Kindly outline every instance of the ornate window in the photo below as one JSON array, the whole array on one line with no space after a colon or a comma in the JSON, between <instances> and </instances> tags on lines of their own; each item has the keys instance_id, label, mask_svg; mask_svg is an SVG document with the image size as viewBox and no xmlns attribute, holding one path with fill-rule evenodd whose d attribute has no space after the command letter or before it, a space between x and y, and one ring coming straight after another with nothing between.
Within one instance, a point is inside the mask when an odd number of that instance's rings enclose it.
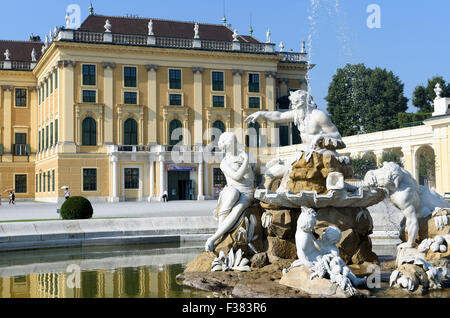
<instances>
[{"instance_id":1,"label":"ornate window","mask_svg":"<svg viewBox=\"0 0 450 318\"><path fill-rule=\"evenodd\" d=\"M249 97L249 108L256 109L260 108L260 97Z\"/></svg>"},{"instance_id":2,"label":"ornate window","mask_svg":"<svg viewBox=\"0 0 450 318\"><path fill-rule=\"evenodd\" d=\"M137 104L137 92L124 92L124 104L128 104L135 105Z\"/></svg>"},{"instance_id":3,"label":"ornate window","mask_svg":"<svg viewBox=\"0 0 450 318\"><path fill-rule=\"evenodd\" d=\"M223 108L225 105L225 97L222 95L213 95L212 99L213 101L213 107L219 107Z\"/></svg>"},{"instance_id":4,"label":"ornate window","mask_svg":"<svg viewBox=\"0 0 450 318\"><path fill-rule=\"evenodd\" d=\"M16 88L15 91L15 106L18 107L26 107L27 105L27 90L23 88Z\"/></svg>"},{"instance_id":5,"label":"ornate window","mask_svg":"<svg viewBox=\"0 0 450 318\"><path fill-rule=\"evenodd\" d=\"M136 67L124 67L124 87L137 87L137 71Z\"/></svg>"},{"instance_id":6,"label":"ornate window","mask_svg":"<svg viewBox=\"0 0 450 318\"><path fill-rule=\"evenodd\" d=\"M215 91L224 91L224 73L222 72L213 71L212 74L212 90Z\"/></svg>"},{"instance_id":7,"label":"ornate window","mask_svg":"<svg viewBox=\"0 0 450 318\"><path fill-rule=\"evenodd\" d=\"M18 193L27 193L27 175L25 174L16 174L15 177L15 192Z\"/></svg>"},{"instance_id":8,"label":"ornate window","mask_svg":"<svg viewBox=\"0 0 450 318\"><path fill-rule=\"evenodd\" d=\"M93 146L97 145L97 138L96 121L91 117L86 117L82 122L82 145L85 146Z\"/></svg>"},{"instance_id":9,"label":"ornate window","mask_svg":"<svg viewBox=\"0 0 450 318\"><path fill-rule=\"evenodd\" d=\"M97 169L95 168L83 168L83 191L97 191Z\"/></svg>"},{"instance_id":10,"label":"ornate window","mask_svg":"<svg viewBox=\"0 0 450 318\"><path fill-rule=\"evenodd\" d=\"M137 145L138 143L138 125L136 121L132 118L128 118L124 123L124 145Z\"/></svg>"},{"instance_id":11,"label":"ornate window","mask_svg":"<svg viewBox=\"0 0 450 318\"><path fill-rule=\"evenodd\" d=\"M183 128L182 123L177 119L173 119L169 124L169 133L168 137L169 141L169 145L175 145L182 141L183 139L183 135L180 133L178 133L174 130L181 128ZM175 137L178 136L178 138Z\"/></svg>"},{"instance_id":12,"label":"ornate window","mask_svg":"<svg viewBox=\"0 0 450 318\"><path fill-rule=\"evenodd\" d=\"M181 89L181 70L177 69L170 69L169 72L169 89Z\"/></svg>"},{"instance_id":13,"label":"ornate window","mask_svg":"<svg viewBox=\"0 0 450 318\"><path fill-rule=\"evenodd\" d=\"M83 85L94 86L96 85L96 65L83 65L82 68L82 72L83 76L82 83Z\"/></svg>"},{"instance_id":14,"label":"ornate window","mask_svg":"<svg viewBox=\"0 0 450 318\"><path fill-rule=\"evenodd\" d=\"M83 90L82 93L82 99L83 103L96 103L96 91L94 90Z\"/></svg>"},{"instance_id":15,"label":"ornate window","mask_svg":"<svg viewBox=\"0 0 450 318\"><path fill-rule=\"evenodd\" d=\"M125 189L139 189L139 168L125 168L124 170L125 184Z\"/></svg>"},{"instance_id":16,"label":"ornate window","mask_svg":"<svg viewBox=\"0 0 450 318\"><path fill-rule=\"evenodd\" d=\"M181 106L182 104L182 95L180 94L169 94L169 105L172 106Z\"/></svg>"},{"instance_id":17,"label":"ornate window","mask_svg":"<svg viewBox=\"0 0 450 318\"><path fill-rule=\"evenodd\" d=\"M249 92L258 93L260 92L260 78L259 74L253 73L249 73L248 76L248 90Z\"/></svg>"}]
</instances>

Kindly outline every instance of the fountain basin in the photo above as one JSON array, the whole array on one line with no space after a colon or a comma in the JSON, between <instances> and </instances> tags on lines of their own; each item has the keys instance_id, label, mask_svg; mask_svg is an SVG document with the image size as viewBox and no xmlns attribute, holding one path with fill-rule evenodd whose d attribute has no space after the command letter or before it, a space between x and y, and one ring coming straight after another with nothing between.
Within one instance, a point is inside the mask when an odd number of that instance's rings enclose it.
<instances>
[{"instance_id":1,"label":"fountain basin","mask_svg":"<svg viewBox=\"0 0 450 318\"><path fill-rule=\"evenodd\" d=\"M302 206L313 208L340 207L358 207L365 208L376 204L384 200L385 196L384 190L377 188L359 187L353 192L349 192L345 189L339 190L331 190L326 194L319 194L315 191L302 191L297 194L295 194L289 191L281 192L274 192L263 189L257 189L255 192L255 198L265 203L276 206L281 206L287 208L299 208Z\"/></svg>"}]
</instances>

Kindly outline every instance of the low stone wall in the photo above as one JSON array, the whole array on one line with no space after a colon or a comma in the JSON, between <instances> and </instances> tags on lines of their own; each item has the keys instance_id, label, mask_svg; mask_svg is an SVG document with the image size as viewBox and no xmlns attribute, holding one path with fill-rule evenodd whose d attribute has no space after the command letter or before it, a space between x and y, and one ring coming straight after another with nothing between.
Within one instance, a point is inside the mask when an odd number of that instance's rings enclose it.
<instances>
[{"instance_id":1,"label":"low stone wall","mask_svg":"<svg viewBox=\"0 0 450 318\"><path fill-rule=\"evenodd\" d=\"M44 221L36 222L0 223L0 251L24 250L57 247L69 247L96 245L131 244L179 242L185 240L205 240L217 229L217 222L213 216L206 217L159 217L143 218L109 219L76 220L70 221Z\"/></svg>"}]
</instances>

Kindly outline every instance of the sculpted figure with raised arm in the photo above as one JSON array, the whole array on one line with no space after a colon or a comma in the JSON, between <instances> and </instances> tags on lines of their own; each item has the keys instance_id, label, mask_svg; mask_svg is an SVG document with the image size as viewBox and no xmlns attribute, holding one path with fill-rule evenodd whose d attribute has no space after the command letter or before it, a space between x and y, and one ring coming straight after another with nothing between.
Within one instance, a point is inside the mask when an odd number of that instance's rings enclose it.
<instances>
[{"instance_id":1,"label":"sculpted figure with raised arm","mask_svg":"<svg viewBox=\"0 0 450 318\"><path fill-rule=\"evenodd\" d=\"M246 118L245 122L254 122L259 119L261 119L280 124L294 123L299 130L303 141L307 146L307 152L315 151L322 152L332 151L346 147L338 130L326 113L318 109L311 95L307 92L303 90L298 90L291 93L289 97L292 110L284 112L274 111L259 111L254 113Z\"/></svg>"}]
</instances>

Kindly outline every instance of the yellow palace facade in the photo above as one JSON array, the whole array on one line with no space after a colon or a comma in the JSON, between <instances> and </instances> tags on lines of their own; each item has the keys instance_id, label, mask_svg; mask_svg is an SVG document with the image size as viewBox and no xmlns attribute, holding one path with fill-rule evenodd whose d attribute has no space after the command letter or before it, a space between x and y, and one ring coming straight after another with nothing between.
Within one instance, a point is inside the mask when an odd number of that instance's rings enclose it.
<instances>
[{"instance_id":1,"label":"yellow palace facade","mask_svg":"<svg viewBox=\"0 0 450 318\"><path fill-rule=\"evenodd\" d=\"M0 41L0 189L14 188L18 199L56 202L64 197L64 186L70 187L71 195L81 195L95 201L115 202L129 200L146 201L159 200L165 191L171 200L205 199L214 198L225 182L217 161L205 160L205 153L215 154L214 148L203 149L217 139L208 131L213 128L217 131L234 130L242 143L248 142L248 130L253 127L257 132L272 128L263 122L249 126L243 120L254 111L283 108L277 101L292 89L306 88L305 74L307 70L306 53L276 51L269 34L266 42L261 42L251 36L240 35L228 26L138 18L110 17L90 14L78 29L56 28L43 43L34 37L28 42ZM282 144L287 145L300 142L289 137L293 126L279 127L284 131ZM278 138L268 136L266 141L268 145L278 142ZM180 163L173 155L174 151L183 157Z\"/></svg>"}]
</instances>

